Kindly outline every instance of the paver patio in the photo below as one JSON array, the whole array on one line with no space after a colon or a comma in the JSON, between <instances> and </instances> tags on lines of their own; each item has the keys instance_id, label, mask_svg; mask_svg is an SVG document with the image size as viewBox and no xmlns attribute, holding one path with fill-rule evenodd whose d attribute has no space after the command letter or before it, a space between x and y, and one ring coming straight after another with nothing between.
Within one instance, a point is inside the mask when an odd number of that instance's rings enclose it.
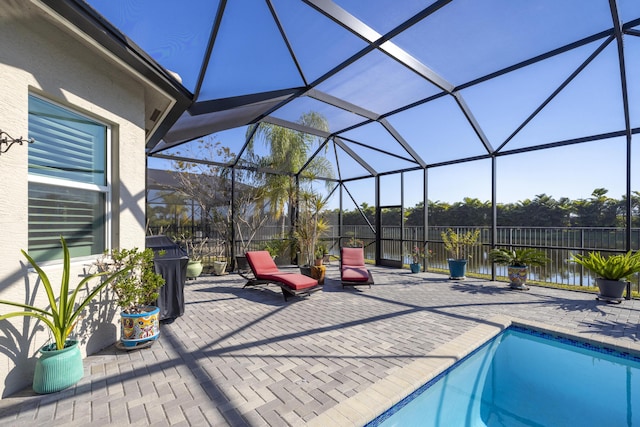
<instances>
[{"instance_id":1,"label":"paver patio","mask_svg":"<svg viewBox=\"0 0 640 427\"><path fill-rule=\"evenodd\" d=\"M490 319L502 315L566 329L587 338L608 339L623 347L638 349L640 302L635 300L616 305L597 301L592 294L534 287L529 292L511 291L506 284L481 280L450 281L442 275L373 267L376 284L371 288L341 289L336 263L331 263L323 290L306 299L295 298L285 303L278 286L243 288L244 280L236 274L188 281L185 290L185 315L162 327L161 339L148 349L124 352L112 347L85 359L85 376L75 387L50 395L39 396L28 390L0 400L0 425L90 425L265 426L298 426L308 424L360 425L371 418L371 407L388 405L388 399L376 390L402 388L409 382L422 383L421 373L410 368L429 361L428 354L483 325L491 325ZM351 404L346 411L340 410L347 400Z\"/></svg>"}]
</instances>

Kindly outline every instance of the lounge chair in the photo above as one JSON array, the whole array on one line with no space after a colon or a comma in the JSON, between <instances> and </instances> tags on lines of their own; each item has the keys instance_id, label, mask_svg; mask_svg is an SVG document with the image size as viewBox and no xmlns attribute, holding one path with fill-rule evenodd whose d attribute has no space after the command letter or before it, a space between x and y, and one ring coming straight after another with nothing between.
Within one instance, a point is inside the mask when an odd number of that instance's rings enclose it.
<instances>
[{"instance_id":1,"label":"lounge chair","mask_svg":"<svg viewBox=\"0 0 640 427\"><path fill-rule=\"evenodd\" d=\"M289 272L284 272L279 270L268 251L251 251L246 253L247 261L256 280L260 281L260 283L273 283L280 286L285 300L290 296L297 296L305 294L309 295L311 292L321 289L317 280L299 273Z\"/></svg>"},{"instance_id":2,"label":"lounge chair","mask_svg":"<svg viewBox=\"0 0 640 427\"><path fill-rule=\"evenodd\" d=\"M247 280L247 281L243 287L262 285L268 284L273 282L266 280L261 280L257 279L251 269L246 256L242 255L243 256L236 256L237 272L240 276Z\"/></svg>"},{"instance_id":3,"label":"lounge chair","mask_svg":"<svg viewBox=\"0 0 640 427\"><path fill-rule=\"evenodd\" d=\"M340 267L342 287L349 286L357 286L368 285L370 288L374 281L371 272L366 268L364 260L364 248L357 248L345 247L341 249Z\"/></svg>"}]
</instances>

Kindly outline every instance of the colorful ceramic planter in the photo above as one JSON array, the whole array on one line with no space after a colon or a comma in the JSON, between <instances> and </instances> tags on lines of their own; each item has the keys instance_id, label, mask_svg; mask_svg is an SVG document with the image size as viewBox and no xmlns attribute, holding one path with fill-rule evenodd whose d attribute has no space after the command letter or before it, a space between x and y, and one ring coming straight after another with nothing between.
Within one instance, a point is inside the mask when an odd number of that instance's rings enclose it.
<instances>
[{"instance_id":1,"label":"colorful ceramic planter","mask_svg":"<svg viewBox=\"0 0 640 427\"><path fill-rule=\"evenodd\" d=\"M135 347L141 344L157 340L160 334L159 313L159 307L149 306L141 313L135 313L131 314L125 313L121 313L121 344L126 347Z\"/></svg>"}]
</instances>

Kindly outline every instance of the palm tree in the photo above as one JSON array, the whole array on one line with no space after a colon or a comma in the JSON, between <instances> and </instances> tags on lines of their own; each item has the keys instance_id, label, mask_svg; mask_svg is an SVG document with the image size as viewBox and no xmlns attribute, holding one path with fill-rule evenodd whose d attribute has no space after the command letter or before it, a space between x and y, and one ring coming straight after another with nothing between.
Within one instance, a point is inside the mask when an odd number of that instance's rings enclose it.
<instances>
[{"instance_id":1,"label":"palm tree","mask_svg":"<svg viewBox=\"0 0 640 427\"><path fill-rule=\"evenodd\" d=\"M591 227L596 225L601 226L613 227L616 226L616 221L620 202L607 196L608 190L603 188L596 188L592 193L592 197L586 200L580 199L574 202L574 205L577 216L576 226Z\"/></svg>"},{"instance_id":2,"label":"palm tree","mask_svg":"<svg viewBox=\"0 0 640 427\"><path fill-rule=\"evenodd\" d=\"M264 143L269 149L269 154L261 159L260 166L279 172L272 174L265 174L264 181L264 186L266 197L269 202L270 212L273 217L282 221L282 237L285 237L285 221L287 208L289 218L292 218L297 206L298 186L304 186L318 177L333 178L333 168L325 157L317 156L309 160L309 155L319 137L268 123L262 122L258 126L254 136L247 145L247 152L253 153L255 139L262 139ZM326 132L329 128L327 121L321 114L310 112L302 115L296 123ZM246 133L249 137L250 130Z\"/></svg>"}]
</instances>

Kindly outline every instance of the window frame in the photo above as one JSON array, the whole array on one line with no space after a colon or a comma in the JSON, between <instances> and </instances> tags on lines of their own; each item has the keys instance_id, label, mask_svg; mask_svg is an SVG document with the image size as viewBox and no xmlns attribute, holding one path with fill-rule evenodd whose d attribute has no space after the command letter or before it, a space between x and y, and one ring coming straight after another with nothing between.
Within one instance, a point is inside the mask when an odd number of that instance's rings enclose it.
<instances>
[{"instance_id":1,"label":"window frame","mask_svg":"<svg viewBox=\"0 0 640 427\"><path fill-rule=\"evenodd\" d=\"M102 252L83 256L72 256L72 259L78 261L90 259L94 259L102 254L103 252L111 249L111 232L113 215L112 208L113 183L112 182L112 158L113 132L112 125L105 120L89 114L79 107L62 104L51 99L35 93L31 92L27 95L29 99L34 98L79 116L105 128L105 138L104 142L105 156L105 170L104 172L105 184L101 185L72 180L46 176L37 174L32 174L27 166L28 188L33 183L66 188L83 190L98 193L104 198L103 226L104 230L104 246ZM36 260L40 264L44 265L49 264L57 264L62 262L62 258L52 258L54 259ZM28 123L30 123L32 111L28 108ZM29 237L27 240L27 246L31 245ZM26 198L29 199L28 193Z\"/></svg>"}]
</instances>

